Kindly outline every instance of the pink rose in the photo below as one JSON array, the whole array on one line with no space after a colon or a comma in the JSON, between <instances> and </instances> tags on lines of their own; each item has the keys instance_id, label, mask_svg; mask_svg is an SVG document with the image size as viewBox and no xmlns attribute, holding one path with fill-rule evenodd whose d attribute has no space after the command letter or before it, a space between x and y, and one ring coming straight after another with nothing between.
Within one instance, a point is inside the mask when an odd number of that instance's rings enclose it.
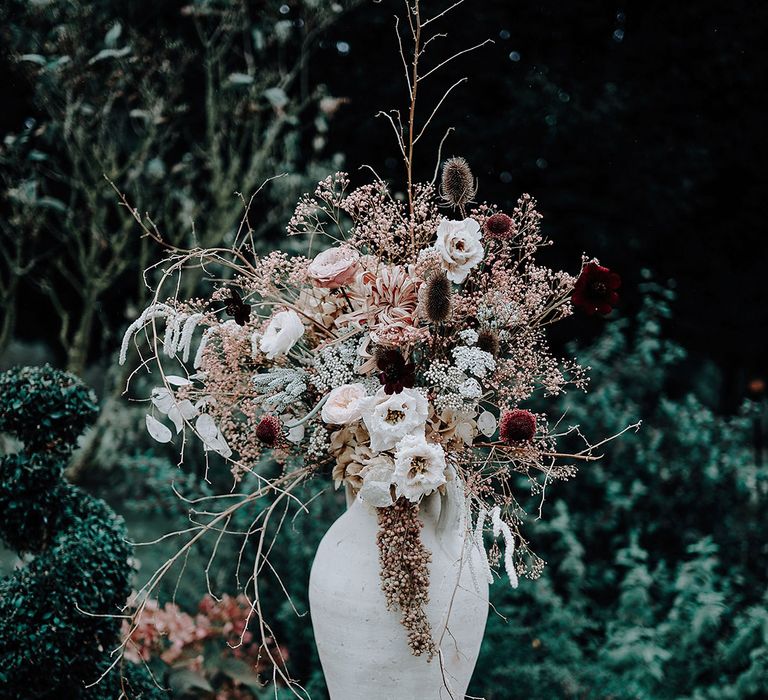
<instances>
[{"instance_id":1,"label":"pink rose","mask_svg":"<svg viewBox=\"0 0 768 700\"><path fill-rule=\"evenodd\" d=\"M332 248L319 253L307 268L308 275L316 286L332 289L346 285L353 281L359 269L359 253L350 246L341 246L337 248Z\"/></svg>"}]
</instances>

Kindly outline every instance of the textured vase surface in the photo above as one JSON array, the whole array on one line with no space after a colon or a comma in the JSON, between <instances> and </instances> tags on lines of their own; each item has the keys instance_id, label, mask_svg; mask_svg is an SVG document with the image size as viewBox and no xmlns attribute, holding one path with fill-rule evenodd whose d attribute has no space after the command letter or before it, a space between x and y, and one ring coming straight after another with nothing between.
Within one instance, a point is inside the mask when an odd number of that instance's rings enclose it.
<instances>
[{"instance_id":1,"label":"textured vase surface","mask_svg":"<svg viewBox=\"0 0 768 700\"><path fill-rule=\"evenodd\" d=\"M465 546L457 505L459 497L453 488L448 496L430 495L421 505L420 516L424 524L420 537L433 556L430 566L430 601L426 609L435 641L440 643L442 661L436 656L428 663L426 655L413 657L407 643L407 632L400 622L400 612L387 610L379 572L379 552L376 542L378 527L376 510L358 498L330 528L319 545L310 576L309 597L314 634L331 700L463 700L479 653L488 613L488 587L479 564L473 563L476 576L471 575L469 557L478 557L477 552Z\"/></svg>"}]
</instances>

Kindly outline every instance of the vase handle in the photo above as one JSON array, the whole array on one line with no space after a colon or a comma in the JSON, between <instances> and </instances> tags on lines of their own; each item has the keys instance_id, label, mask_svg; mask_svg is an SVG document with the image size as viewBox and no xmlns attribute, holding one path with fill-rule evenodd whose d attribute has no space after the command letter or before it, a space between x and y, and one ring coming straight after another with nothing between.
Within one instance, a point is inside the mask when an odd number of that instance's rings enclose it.
<instances>
[{"instance_id":1,"label":"vase handle","mask_svg":"<svg viewBox=\"0 0 768 700\"><path fill-rule=\"evenodd\" d=\"M440 496L440 512L436 528L437 535L442 539L446 533L459 532L461 528L463 520L464 498L463 489L460 481L456 475L453 479L445 484L445 494Z\"/></svg>"}]
</instances>

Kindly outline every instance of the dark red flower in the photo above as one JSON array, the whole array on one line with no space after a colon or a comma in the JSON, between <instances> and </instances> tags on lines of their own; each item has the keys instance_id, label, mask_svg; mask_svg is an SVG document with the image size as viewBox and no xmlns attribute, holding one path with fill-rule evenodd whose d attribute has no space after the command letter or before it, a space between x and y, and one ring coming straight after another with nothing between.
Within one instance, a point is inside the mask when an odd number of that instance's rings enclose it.
<instances>
[{"instance_id":1,"label":"dark red flower","mask_svg":"<svg viewBox=\"0 0 768 700\"><path fill-rule=\"evenodd\" d=\"M509 444L514 444L531 441L535 435L537 424L535 415L528 410L520 409L514 409L510 411L504 411L499 422L499 435L501 440Z\"/></svg>"},{"instance_id":2,"label":"dark red flower","mask_svg":"<svg viewBox=\"0 0 768 700\"><path fill-rule=\"evenodd\" d=\"M601 266L595 262L589 262L583 268L580 275L575 284L571 299L574 306L581 309L590 316L596 312L604 315L608 314L617 303L619 296L616 291L621 285L620 276L609 269Z\"/></svg>"},{"instance_id":3,"label":"dark red flower","mask_svg":"<svg viewBox=\"0 0 768 700\"><path fill-rule=\"evenodd\" d=\"M237 291L233 289L229 289L230 297L225 299L226 304L225 309L227 315L233 317L238 325L243 326L250 320L251 306L243 301Z\"/></svg>"},{"instance_id":4,"label":"dark red flower","mask_svg":"<svg viewBox=\"0 0 768 700\"><path fill-rule=\"evenodd\" d=\"M261 419L256 428L256 436L261 442L270 447L275 446L279 440L282 434L282 428L279 418L273 415L264 415Z\"/></svg>"},{"instance_id":5,"label":"dark red flower","mask_svg":"<svg viewBox=\"0 0 768 700\"><path fill-rule=\"evenodd\" d=\"M488 218L484 224L484 231L489 238L504 239L509 238L514 235L515 231L514 221L508 215L501 213L495 213Z\"/></svg>"},{"instance_id":6,"label":"dark red flower","mask_svg":"<svg viewBox=\"0 0 768 700\"><path fill-rule=\"evenodd\" d=\"M401 393L404 388L410 388L414 386L415 380L415 365L412 363L407 363L399 351L392 349L379 349L376 354L376 362L377 366L380 371L379 378L383 386L386 394Z\"/></svg>"}]
</instances>

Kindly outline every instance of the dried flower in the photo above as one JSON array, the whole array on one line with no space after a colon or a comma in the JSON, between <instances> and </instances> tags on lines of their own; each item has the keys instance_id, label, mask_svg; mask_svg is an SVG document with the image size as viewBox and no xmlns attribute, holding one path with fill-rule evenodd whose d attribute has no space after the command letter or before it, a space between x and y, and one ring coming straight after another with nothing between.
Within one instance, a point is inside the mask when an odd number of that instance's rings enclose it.
<instances>
[{"instance_id":1,"label":"dried flower","mask_svg":"<svg viewBox=\"0 0 768 700\"><path fill-rule=\"evenodd\" d=\"M586 314L592 315L597 312L604 315L609 314L619 297L616 291L622 283L619 275L591 260L584 266L575 284L572 295L572 305L582 309Z\"/></svg>"},{"instance_id":2,"label":"dried flower","mask_svg":"<svg viewBox=\"0 0 768 700\"><path fill-rule=\"evenodd\" d=\"M507 239L512 237L515 232L515 228L513 219L504 213L495 213L486 220L483 228L486 235L491 239Z\"/></svg>"},{"instance_id":3,"label":"dried flower","mask_svg":"<svg viewBox=\"0 0 768 700\"><path fill-rule=\"evenodd\" d=\"M229 289L230 297L225 299L226 303L225 310L228 315L234 318L235 322L241 326L245 326L250 319L251 310L251 306L243 301L237 291L233 289Z\"/></svg>"},{"instance_id":4,"label":"dried flower","mask_svg":"<svg viewBox=\"0 0 768 700\"><path fill-rule=\"evenodd\" d=\"M446 202L454 207L463 207L473 199L477 191L477 184L467 161L461 157L454 157L447 160L443 167L440 194Z\"/></svg>"},{"instance_id":5,"label":"dried flower","mask_svg":"<svg viewBox=\"0 0 768 700\"><path fill-rule=\"evenodd\" d=\"M534 414L527 410L523 409L514 409L503 413L499 422L499 435L501 440L509 444L513 444L531 441L536 433L537 422Z\"/></svg>"},{"instance_id":6,"label":"dried flower","mask_svg":"<svg viewBox=\"0 0 768 700\"><path fill-rule=\"evenodd\" d=\"M407 363L399 351L391 348L378 348L376 354L376 365L380 371L379 378L386 394L398 394L405 388L413 388L415 381L415 364Z\"/></svg>"},{"instance_id":7,"label":"dried flower","mask_svg":"<svg viewBox=\"0 0 768 700\"><path fill-rule=\"evenodd\" d=\"M256 436L261 442L270 447L276 446L282 434L282 427L279 419L273 415L264 415L256 427Z\"/></svg>"},{"instance_id":8,"label":"dried flower","mask_svg":"<svg viewBox=\"0 0 768 700\"><path fill-rule=\"evenodd\" d=\"M379 529L377 536L382 587L388 609L402 612L401 623L408 632L408 642L413 654L417 656L426 653L430 659L438 652L432 636L431 627L424 608L429 601L429 564L432 556L421 540L420 534L423 524L418 516L419 506L400 497L391 508L377 508Z\"/></svg>"},{"instance_id":9,"label":"dried flower","mask_svg":"<svg viewBox=\"0 0 768 700\"><path fill-rule=\"evenodd\" d=\"M498 334L492 330L487 329L479 332L478 334L477 345L480 349L494 357L498 356L500 349L500 344Z\"/></svg>"},{"instance_id":10,"label":"dried flower","mask_svg":"<svg viewBox=\"0 0 768 700\"><path fill-rule=\"evenodd\" d=\"M451 284L444 272L440 271L432 275L422 289L421 293L423 314L429 321L437 323L447 320L451 313Z\"/></svg>"}]
</instances>

